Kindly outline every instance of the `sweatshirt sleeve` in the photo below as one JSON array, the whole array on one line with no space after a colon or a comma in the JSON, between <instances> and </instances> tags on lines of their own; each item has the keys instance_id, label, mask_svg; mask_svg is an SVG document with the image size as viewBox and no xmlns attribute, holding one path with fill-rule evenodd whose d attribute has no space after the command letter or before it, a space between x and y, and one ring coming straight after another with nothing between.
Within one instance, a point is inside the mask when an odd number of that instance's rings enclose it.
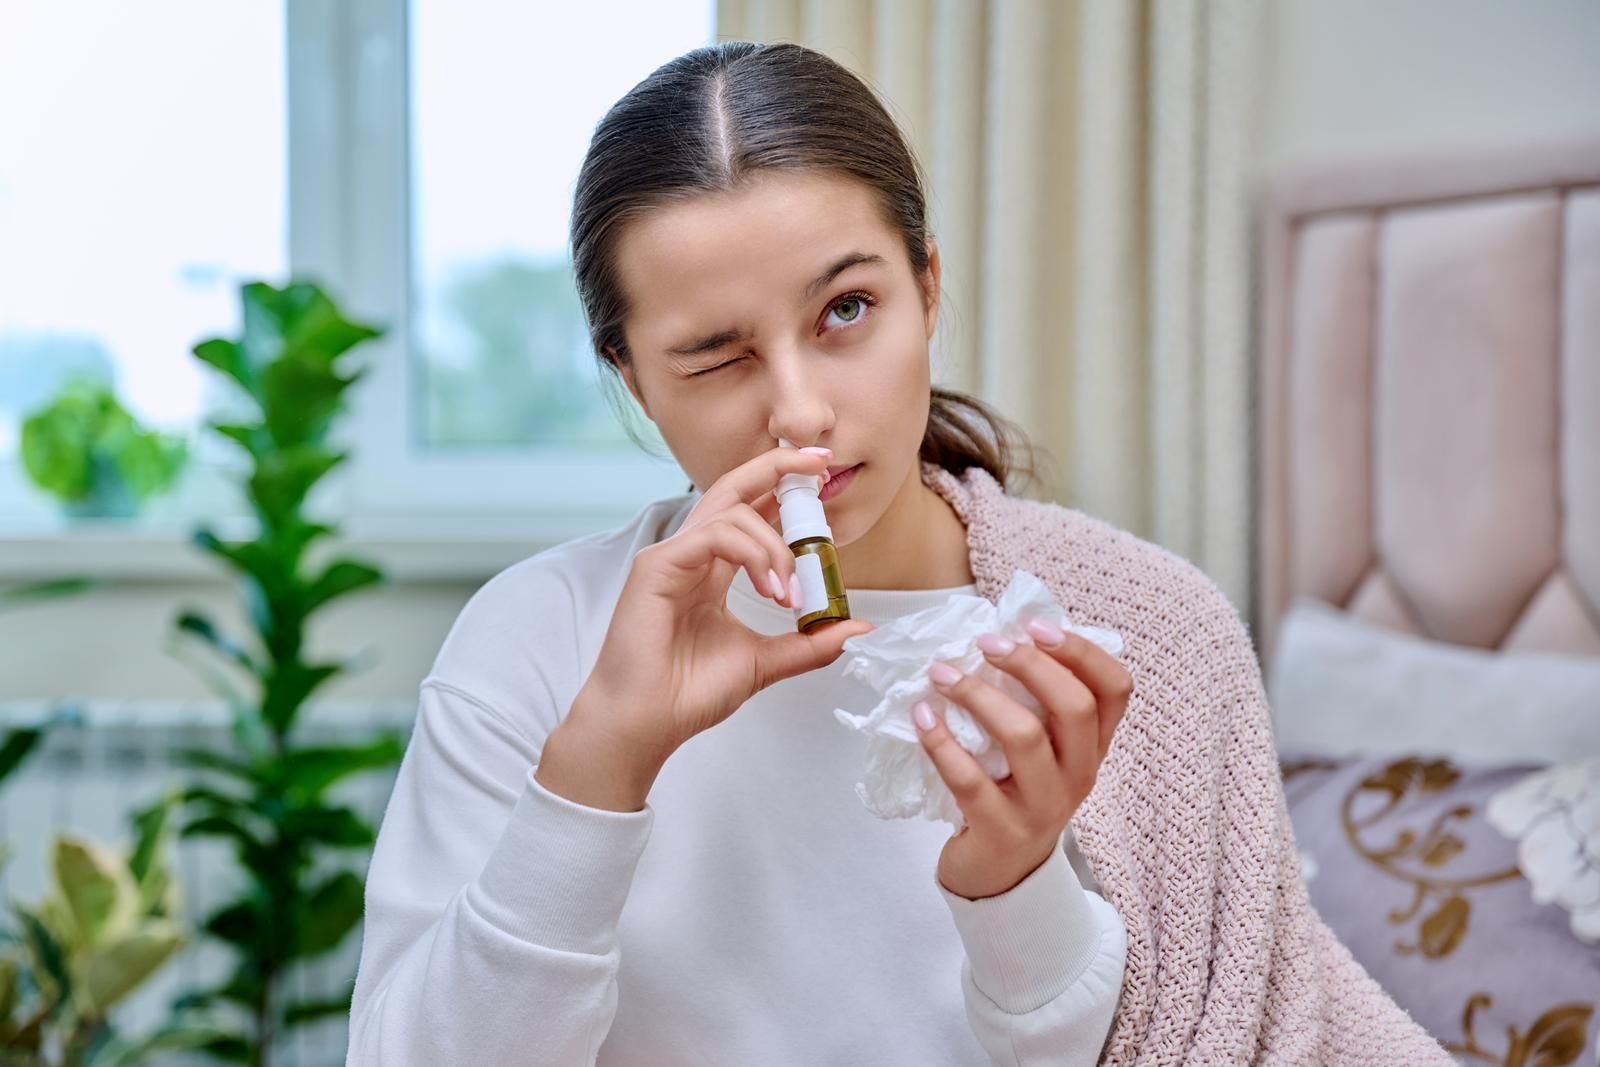
<instances>
[{"instance_id":1,"label":"sweatshirt sleeve","mask_svg":"<svg viewBox=\"0 0 1600 1067\"><path fill-rule=\"evenodd\" d=\"M618 921L653 823L653 811L611 812L576 804L543 788L533 777L539 754L531 742L487 704L432 678L423 684L418 719L384 816L368 876L362 951L352 1005L347 1067L512 1063L569 1067L594 1063L617 1010Z\"/></svg>"},{"instance_id":2,"label":"sweatshirt sleeve","mask_svg":"<svg viewBox=\"0 0 1600 1067\"><path fill-rule=\"evenodd\" d=\"M1118 1005L1126 956L1126 932L1114 907L1099 895L1084 889L1061 846L1041 866L1006 894L973 901L938 887L950 908L966 952L961 978L968 1019L977 1039L997 1067L1080 1067L1097 1063Z\"/></svg>"}]
</instances>

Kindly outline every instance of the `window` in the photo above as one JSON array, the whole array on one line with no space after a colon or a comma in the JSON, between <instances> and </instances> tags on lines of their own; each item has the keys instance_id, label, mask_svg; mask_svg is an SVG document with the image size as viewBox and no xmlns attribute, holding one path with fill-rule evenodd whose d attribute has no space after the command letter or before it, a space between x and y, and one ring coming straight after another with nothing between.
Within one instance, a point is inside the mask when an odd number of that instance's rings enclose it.
<instances>
[{"instance_id":1,"label":"window","mask_svg":"<svg viewBox=\"0 0 1600 1067\"><path fill-rule=\"evenodd\" d=\"M284 15L274 4L219 5L210 0L168 0L157 17L147 6L55 1L0 7L0 513L8 527L48 526L57 521L54 503L27 482L18 454L21 421L70 377L82 375L112 383L128 409L151 427L190 436L216 399L210 373L189 352L205 335L236 329L236 287L241 277L279 276L287 269ZM236 507L215 467L227 450L193 439L190 477L181 492L152 507L154 521Z\"/></svg>"},{"instance_id":2,"label":"window","mask_svg":"<svg viewBox=\"0 0 1600 1067\"><path fill-rule=\"evenodd\" d=\"M0 527L53 515L51 502L24 484L15 452L20 417L75 369L113 378L133 412L161 429L190 432L226 398L226 386L189 354L196 340L235 329L240 279L306 277L326 285L351 314L386 327L383 339L360 349L369 369L344 428L353 456L328 497L356 533L499 531L558 539L623 521L653 498L684 491L685 478L636 407L630 424L655 455L636 446L613 411L602 383L573 286L565 246L572 187L591 132L607 107L663 61L714 39L714 0L612 0L569 5L511 4L489 0L294 0L220 5L208 0L151 8L61 1L6 7L0 17ZM185 489L151 510L179 525L223 507L229 446L198 434Z\"/></svg>"},{"instance_id":3,"label":"window","mask_svg":"<svg viewBox=\"0 0 1600 1067\"><path fill-rule=\"evenodd\" d=\"M375 373L358 398L357 438L362 444L348 477L349 513L374 530L452 527L531 529L553 539L621 523L651 499L684 491L685 477L626 392L603 383L574 289L565 245L573 185L595 125L614 101L668 58L714 40L714 7L709 0L628 0L566 5L510 5L489 0L365 0L352 24L337 30L355 50L346 68L360 79L328 90L390 119L346 138L344 150L311 155L337 162L340 174L320 177L312 189L345 190L343 203L357 205L346 242L356 255L334 262L370 317L390 326ZM632 442L607 399L621 400L648 452Z\"/></svg>"}]
</instances>

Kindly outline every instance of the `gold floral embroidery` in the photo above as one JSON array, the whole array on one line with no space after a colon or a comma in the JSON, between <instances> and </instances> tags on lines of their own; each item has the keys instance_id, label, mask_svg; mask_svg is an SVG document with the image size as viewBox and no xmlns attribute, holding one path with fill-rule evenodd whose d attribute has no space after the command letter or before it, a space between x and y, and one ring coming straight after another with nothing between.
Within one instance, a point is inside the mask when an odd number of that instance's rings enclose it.
<instances>
[{"instance_id":1,"label":"gold floral embroidery","mask_svg":"<svg viewBox=\"0 0 1600 1067\"><path fill-rule=\"evenodd\" d=\"M1411 827L1402 828L1386 846L1364 842L1361 836L1412 793L1436 793L1456 783L1461 773L1447 760L1409 757L1390 763L1348 791L1342 801L1340 815L1346 837L1357 854L1392 877L1411 885L1414 892L1409 906L1388 912L1390 924L1409 923L1432 900L1437 905L1419 922L1415 941L1396 939L1395 950L1403 955L1419 952L1429 958L1439 958L1454 952L1468 932L1472 906L1463 891L1522 877L1516 865L1483 875L1451 878L1436 869L1448 866L1465 851L1465 842L1448 827L1451 822L1471 818L1475 808L1463 803L1443 811L1420 835ZM1382 793L1386 796L1380 807L1357 818L1355 811L1364 794Z\"/></svg>"},{"instance_id":2,"label":"gold floral embroidery","mask_svg":"<svg viewBox=\"0 0 1600 1067\"><path fill-rule=\"evenodd\" d=\"M1503 1057L1480 1047L1474 1029L1474 1016L1478 1009L1492 1006L1492 999L1486 992L1471 996L1464 1012L1462 1026L1467 1038L1465 1042L1444 1042L1444 1047L1451 1053L1469 1056L1500 1067L1564 1067L1575 1062L1588 1045L1588 1024L1595 1008L1592 1004L1573 1003L1558 1006L1544 1013L1524 1036L1513 1026L1507 1027L1508 1047Z\"/></svg>"},{"instance_id":3,"label":"gold floral embroidery","mask_svg":"<svg viewBox=\"0 0 1600 1067\"><path fill-rule=\"evenodd\" d=\"M1345 836L1356 853L1387 874L1415 888L1410 906L1387 913L1390 924L1413 920L1430 898L1438 901L1437 907L1419 921L1417 941L1396 940L1394 947L1399 954L1421 953L1425 958L1440 959L1455 951L1467 933L1472 913L1466 890L1521 877L1517 866L1475 877L1447 878L1435 869L1446 867L1466 851L1466 843L1447 826L1453 820L1469 819L1475 811L1471 805L1455 805L1439 816L1420 835L1411 827L1401 829L1386 846L1369 845L1360 837L1412 793L1433 793L1450 787L1461 774L1448 760L1409 757L1391 762L1350 789L1342 799L1340 813ZM1589 1044L1589 1025L1596 1005L1576 1002L1558 1005L1543 1013L1524 1035L1514 1026L1507 1026L1507 1047L1503 1055L1481 1047L1473 1031L1476 1012L1492 1006L1491 995L1481 992L1470 997L1461 1018L1465 1042L1442 1042L1448 1051L1502 1067L1564 1067L1575 1062ZM1337 760L1303 759L1279 764L1284 782L1306 771L1336 769L1343 764ZM1384 794L1380 807L1357 818L1354 812L1364 794Z\"/></svg>"}]
</instances>

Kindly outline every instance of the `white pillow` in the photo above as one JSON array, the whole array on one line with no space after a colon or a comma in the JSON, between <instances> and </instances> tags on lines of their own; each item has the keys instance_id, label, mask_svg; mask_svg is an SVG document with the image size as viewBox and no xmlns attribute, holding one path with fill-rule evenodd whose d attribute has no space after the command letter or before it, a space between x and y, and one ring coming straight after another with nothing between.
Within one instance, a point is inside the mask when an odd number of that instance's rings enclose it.
<instances>
[{"instance_id":1,"label":"white pillow","mask_svg":"<svg viewBox=\"0 0 1600 1067\"><path fill-rule=\"evenodd\" d=\"M1319 600L1298 598L1285 615L1267 685L1278 749L1283 754L1336 757L1396 753L1430 754L1470 762L1563 762L1600 752L1600 658L1554 654L1489 652L1414 637L1363 622Z\"/></svg>"}]
</instances>

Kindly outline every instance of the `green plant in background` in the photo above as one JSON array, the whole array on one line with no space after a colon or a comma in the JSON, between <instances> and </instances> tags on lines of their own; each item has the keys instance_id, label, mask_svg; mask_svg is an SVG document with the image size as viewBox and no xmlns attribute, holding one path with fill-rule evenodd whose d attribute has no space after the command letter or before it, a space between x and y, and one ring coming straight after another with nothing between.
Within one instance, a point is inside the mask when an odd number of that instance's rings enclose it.
<instances>
[{"instance_id":1,"label":"green plant in background","mask_svg":"<svg viewBox=\"0 0 1600 1067\"><path fill-rule=\"evenodd\" d=\"M50 891L36 907L13 904L16 929L0 929L0 1067L130 1067L159 1052L194 1047L216 1039L215 1031L173 1024L137 1040L118 1034L110 1018L111 1009L155 974L184 942L178 887L168 867L169 840L168 817L174 798L165 798L132 816L135 844L129 854L71 835L59 835L53 844Z\"/></svg>"},{"instance_id":2,"label":"green plant in background","mask_svg":"<svg viewBox=\"0 0 1600 1067\"><path fill-rule=\"evenodd\" d=\"M207 1046L216 1056L257 1065L269 1062L273 1046L292 1026L349 1011L350 988L332 1000L295 1001L285 991L290 969L336 948L362 918L363 879L350 869L327 871L328 850L370 850L376 832L356 812L329 800L328 789L354 773L393 766L404 753L403 737L388 731L358 746L314 746L295 739L296 720L311 694L350 665L311 659L305 646L308 621L332 601L380 583L379 570L357 559L339 558L313 565L307 548L337 531L306 516L305 501L316 484L347 457L328 445L329 430L344 407L346 392L362 374L343 365L350 348L379 335L376 329L349 321L323 292L309 283L279 288L255 282L242 288L243 330L237 339L211 339L195 347L195 356L229 377L254 404L251 421L212 425L251 457L245 488L259 527L254 540L226 543L206 528L195 532L196 545L225 563L239 577L254 632L248 644L226 637L210 619L192 612L181 616L176 626L214 651L243 683L243 690L219 674L211 679L232 710L232 753L184 750L179 758L208 773L208 782L183 792L189 818L183 834L216 836L232 843L248 880L243 892L202 921L203 930L232 948L236 965L224 983L182 999L179 1010L200 1010L230 1033Z\"/></svg>"},{"instance_id":3,"label":"green plant in background","mask_svg":"<svg viewBox=\"0 0 1600 1067\"><path fill-rule=\"evenodd\" d=\"M187 444L179 437L147 430L122 406L109 384L86 378L73 378L48 404L24 419L20 440L22 460L36 485L62 499L70 515L102 517L132 517L143 501L171 487L187 461Z\"/></svg>"}]
</instances>

